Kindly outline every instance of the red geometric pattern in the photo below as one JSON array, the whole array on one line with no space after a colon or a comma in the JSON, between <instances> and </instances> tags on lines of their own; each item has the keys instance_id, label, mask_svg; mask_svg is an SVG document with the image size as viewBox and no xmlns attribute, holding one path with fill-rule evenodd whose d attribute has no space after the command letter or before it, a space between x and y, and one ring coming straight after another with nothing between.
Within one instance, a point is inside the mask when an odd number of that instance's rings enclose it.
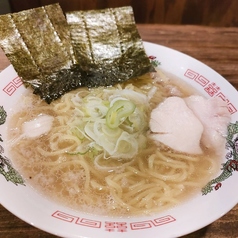
<instances>
[{"instance_id":1,"label":"red geometric pattern","mask_svg":"<svg viewBox=\"0 0 238 238\"><path fill-rule=\"evenodd\" d=\"M169 215L167 216L161 217L153 220L155 226L159 226L169 223L174 222L176 219L173 217Z\"/></svg>"},{"instance_id":2,"label":"red geometric pattern","mask_svg":"<svg viewBox=\"0 0 238 238\"><path fill-rule=\"evenodd\" d=\"M56 211L56 212L52 214L52 216L58 219L63 220L63 221L72 223L73 222L77 222L78 218L78 217L70 215L71 214L67 214L65 213L60 211Z\"/></svg>"},{"instance_id":3,"label":"red geometric pattern","mask_svg":"<svg viewBox=\"0 0 238 238\"><path fill-rule=\"evenodd\" d=\"M123 222L105 221L105 222L98 220L93 220L85 218L82 218L68 214L64 212L58 211L57 211L52 214L52 218L53 217L62 221L72 223L78 225L86 226L91 228L104 229L108 232L119 232L121 233L128 232L128 230L132 230L130 231L136 230L147 229L164 225L176 221L176 219L170 215L161 217L151 220L136 222Z\"/></svg>"},{"instance_id":4,"label":"red geometric pattern","mask_svg":"<svg viewBox=\"0 0 238 238\"><path fill-rule=\"evenodd\" d=\"M61 220L66 222L75 223L75 224L89 227L94 228L99 228L101 227L101 223L100 221L92 220L84 218L82 218L65 213L60 211L56 211L56 212L52 214L52 217L54 217Z\"/></svg>"},{"instance_id":5,"label":"red geometric pattern","mask_svg":"<svg viewBox=\"0 0 238 238\"><path fill-rule=\"evenodd\" d=\"M224 94L220 91L221 89L216 83L212 82L203 76L196 72L188 68L184 74L185 78L186 77L193 80L203 87L204 91L211 97L215 97L213 96L219 97L227 103L227 106L230 113L233 114L236 112L237 112L237 108L230 102Z\"/></svg>"},{"instance_id":6,"label":"red geometric pattern","mask_svg":"<svg viewBox=\"0 0 238 238\"><path fill-rule=\"evenodd\" d=\"M9 95L10 96L14 95L13 94L23 83L20 77L16 76L18 77L15 78L10 82L3 88L3 91Z\"/></svg>"},{"instance_id":7,"label":"red geometric pattern","mask_svg":"<svg viewBox=\"0 0 238 238\"><path fill-rule=\"evenodd\" d=\"M105 222L105 230L109 232L127 232L127 223L125 222Z\"/></svg>"},{"instance_id":8,"label":"red geometric pattern","mask_svg":"<svg viewBox=\"0 0 238 238\"><path fill-rule=\"evenodd\" d=\"M209 84L205 87L204 88L204 89L212 98L220 89L215 83L211 83Z\"/></svg>"},{"instance_id":9,"label":"red geometric pattern","mask_svg":"<svg viewBox=\"0 0 238 238\"><path fill-rule=\"evenodd\" d=\"M185 76L188 78L192 79L193 80L194 80L200 75L194 71L190 69L187 69L187 70L184 75Z\"/></svg>"},{"instance_id":10,"label":"red geometric pattern","mask_svg":"<svg viewBox=\"0 0 238 238\"><path fill-rule=\"evenodd\" d=\"M79 217L78 219L75 223L79 225L90 227L96 228L100 228L101 227L101 223L100 221L92 220L84 218L80 219Z\"/></svg>"},{"instance_id":11,"label":"red geometric pattern","mask_svg":"<svg viewBox=\"0 0 238 238\"><path fill-rule=\"evenodd\" d=\"M154 224L153 224L152 220L146 220L148 221L134 222L129 225L131 225L131 229L134 230L138 230L152 228Z\"/></svg>"},{"instance_id":12,"label":"red geometric pattern","mask_svg":"<svg viewBox=\"0 0 238 238\"><path fill-rule=\"evenodd\" d=\"M229 114L233 114L237 112L237 110L234 106L229 100L229 98L228 100L222 92L219 92L216 96L220 98L227 103L227 107L229 112L231 113Z\"/></svg>"},{"instance_id":13,"label":"red geometric pattern","mask_svg":"<svg viewBox=\"0 0 238 238\"><path fill-rule=\"evenodd\" d=\"M167 216L161 217L153 220L149 220L140 222L136 222L129 224L131 225L131 229L134 230L146 229L159 226L164 225L175 221L177 220L173 217L169 215Z\"/></svg>"},{"instance_id":14,"label":"red geometric pattern","mask_svg":"<svg viewBox=\"0 0 238 238\"><path fill-rule=\"evenodd\" d=\"M209 82L209 80L203 76L202 75L198 75L200 76L196 78L195 81L201 85L203 87L205 87Z\"/></svg>"},{"instance_id":15,"label":"red geometric pattern","mask_svg":"<svg viewBox=\"0 0 238 238\"><path fill-rule=\"evenodd\" d=\"M209 80L203 76L196 72L190 69L187 69L184 75L185 76L188 78L192 79L193 80L199 84L203 87L207 85L209 82Z\"/></svg>"},{"instance_id":16,"label":"red geometric pattern","mask_svg":"<svg viewBox=\"0 0 238 238\"><path fill-rule=\"evenodd\" d=\"M222 92L219 92L217 95L217 97L221 98L221 99L227 103L229 103L229 101L226 97Z\"/></svg>"}]
</instances>

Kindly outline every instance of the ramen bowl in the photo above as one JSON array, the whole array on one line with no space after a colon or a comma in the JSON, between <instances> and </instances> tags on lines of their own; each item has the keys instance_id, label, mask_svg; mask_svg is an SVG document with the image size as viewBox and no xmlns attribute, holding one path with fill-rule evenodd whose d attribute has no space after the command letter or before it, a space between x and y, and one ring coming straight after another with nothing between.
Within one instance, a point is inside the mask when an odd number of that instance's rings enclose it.
<instances>
[{"instance_id":1,"label":"ramen bowl","mask_svg":"<svg viewBox=\"0 0 238 238\"><path fill-rule=\"evenodd\" d=\"M204 189L179 205L170 209L150 215L144 215L132 217L124 217L102 216L74 210L59 204L43 196L22 179L11 160L7 145L7 126L8 116L11 112L12 108L18 103L22 94L26 89L11 65L0 74L0 95L1 99L0 110L0 183L1 190L0 199L1 204L8 210L19 218L32 225L49 233L62 237L80 237L89 238L93 237L102 238L123 238L135 237L140 238L149 237L153 238L158 237L164 238L173 237L178 237L195 231L213 222L221 217L236 205L238 201L238 190L236 189L238 178L238 146L237 142L238 134L238 92L222 76L207 66L193 58L179 52L166 47L146 42L144 42L145 49L153 64L158 65L161 69L174 75L192 86L206 98L219 97L226 102L229 111L231 115L230 129L228 135L229 142L224 149L224 154L222 161L218 161L219 165L221 169L213 180L209 181Z\"/></svg>"}]
</instances>

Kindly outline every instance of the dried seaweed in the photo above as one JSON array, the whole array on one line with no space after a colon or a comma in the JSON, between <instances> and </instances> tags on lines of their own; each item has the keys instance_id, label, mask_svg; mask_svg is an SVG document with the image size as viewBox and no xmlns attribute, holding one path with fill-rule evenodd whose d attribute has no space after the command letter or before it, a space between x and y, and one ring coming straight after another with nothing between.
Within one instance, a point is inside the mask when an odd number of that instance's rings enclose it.
<instances>
[{"instance_id":1,"label":"dried seaweed","mask_svg":"<svg viewBox=\"0 0 238 238\"><path fill-rule=\"evenodd\" d=\"M144 50L143 43L137 30L134 19L132 7L122 7L120 8L110 8L101 10L79 11L66 13L66 18L70 28L72 42L76 58L83 72L87 72L87 77L82 79L83 85L86 80L86 86L93 87L111 85L136 77L140 76L154 69L153 68Z\"/></svg>"},{"instance_id":2,"label":"dried seaweed","mask_svg":"<svg viewBox=\"0 0 238 238\"><path fill-rule=\"evenodd\" d=\"M11 15L2 15L4 16L0 16L0 44L6 55L8 57L18 74L26 81L41 77L41 74L31 54L25 44L21 36L16 28Z\"/></svg>"},{"instance_id":3,"label":"dried seaweed","mask_svg":"<svg viewBox=\"0 0 238 238\"><path fill-rule=\"evenodd\" d=\"M132 78L137 77L154 69L153 68L144 50L143 44L138 33L134 19L132 7L113 8L101 10L83 11L70 12L66 14L67 22L59 4L54 4L43 7L31 9L17 13L0 16L0 45L6 54L26 86L30 86L34 89L34 93L38 95L49 103L58 98L65 93L73 89L84 86L88 87L107 86L116 84Z\"/></svg>"},{"instance_id":4,"label":"dried seaweed","mask_svg":"<svg viewBox=\"0 0 238 238\"><path fill-rule=\"evenodd\" d=\"M73 48L71 42L71 38L70 33L67 22L63 13L62 10L59 5L49 5L44 7L45 10L49 19L54 27L55 30L63 44L65 48L65 50L68 50L68 56L69 54L71 58L74 63L76 63L75 57L74 55Z\"/></svg>"},{"instance_id":5,"label":"dried seaweed","mask_svg":"<svg viewBox=\"0 0 238 238\"><path fill-rule=\"evenodd\" d=\"M62 11L58 4L54 4L47 6L28 10L17 13L4 15L0 16L0 44L2 48L26 86L31 85L35 90L40 92L44 85L51 85L52 76L62 70L69 69L75 62L68 24ZM42 92L42 95L46 95L48 92Z\"/></svg>"}]
</instances>

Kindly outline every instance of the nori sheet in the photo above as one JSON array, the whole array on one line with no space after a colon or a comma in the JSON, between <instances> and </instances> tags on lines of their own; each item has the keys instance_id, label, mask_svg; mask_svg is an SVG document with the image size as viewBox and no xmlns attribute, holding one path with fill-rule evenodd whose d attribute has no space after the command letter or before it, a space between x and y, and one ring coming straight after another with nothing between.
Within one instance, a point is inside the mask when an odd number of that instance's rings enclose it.
<instances>
[{"instance_id":1,"label":"nori sheet","mask_svg":"<svg viewBox=\"0 0 238 238\"><path fill-rule=\"evenodd\" d=\"M24 81L32 80L38 77L41 81L41 74L30 52L24 42L24 41L16 28L11 15L3 15L1 16L0 17L0 43L1 47L12 64L17 72L19 76L21 76Z\"/></svg>"},{"instance_id":2,"label":"nori sheet","mask_svg":"<svg viewBox=\"0 0 238 238\"><path fill-rule=\"evenodd\" d=\"M23 83L27 86L31 85L34 90L34 93L38 94L49 103L60 96L59 92L49 92L48 88L59 73L61 71L69 70L76 63L71 42L69 27L66 21L65 17L59 4L53 4L44 7L36 8L15 13L0 16L0 45L16 71L22 79ZM62 84L60 88L65 88Z\"/></svg>"},{"instance_id":3,"label":"nori sheet","mask_svg":"<svg viewBox=\"0 0 238 238\"><path fill-rule=\"evenodd\" d=\"M80 81L88 87L93 87L113 85L142 75L153 70L153 68L145 52L142 41L138 32L135 22L132 7L126 5L126 7L102 9L103 10L77 11L66 13L66 18L70 28L72 42L76 58L84 74L88 76Z\"/></svg>"},{"instance_id":4,"label":"nori sheet","mask_svg":"<svg viewBox=\"0 0 238 238\"><path fill-rule=\"evenodd\" d=\"M141 75L153 70L153 68L144 50L143 43L138 33L134 19L132 7L113 8L100 10L70 12L66 14L66 19L58 3L43 7L36 8L16 13L4 15L0 16L0 45L11 62L18 74L22 79L25 86L31 86L36 94L49 103L69 91L82 86L90 87L107 86L113 85Z\"/></svg>"}]
</instances>

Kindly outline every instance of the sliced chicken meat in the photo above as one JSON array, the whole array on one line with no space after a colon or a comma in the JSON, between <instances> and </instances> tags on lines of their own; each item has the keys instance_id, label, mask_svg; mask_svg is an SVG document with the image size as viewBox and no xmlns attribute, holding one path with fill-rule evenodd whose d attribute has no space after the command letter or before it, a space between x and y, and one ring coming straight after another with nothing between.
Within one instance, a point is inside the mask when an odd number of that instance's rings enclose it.
<instances>
[{"instance_id":1,"label":"sliced chicken meat","mask_svg":"<svg viewBox=\"0 0 238 238\"><path fill-rule=\"evenodd\" d=\"M151 112L150 127L151 132L151 136L154 140L162 143L172 148L177 151L193 154L201 154L202 150L200 146L200 141L203 131L203 126L199 119L195 116L191 109L189 109L185 102L183 98L177 97L168 97L165 101L161 103Z\"/></svg>"},{"instance_id":2,"label":"sliced chicken meat","mask_svg":"<svg viewBox=\"0 0 238 238\"><path fill-rule=\"evenodd\" d=\"M201 96L195 96L191 96L185 99L187 105L201 122L203 124L204 128L203 134L201 139L201 143L208 148L224 148L225 144L225 138L227 134L227 127L231 119L230 113L229 113L226 102L221 99L217 97L207 99Z\"/></svg>"}]
</instances>

